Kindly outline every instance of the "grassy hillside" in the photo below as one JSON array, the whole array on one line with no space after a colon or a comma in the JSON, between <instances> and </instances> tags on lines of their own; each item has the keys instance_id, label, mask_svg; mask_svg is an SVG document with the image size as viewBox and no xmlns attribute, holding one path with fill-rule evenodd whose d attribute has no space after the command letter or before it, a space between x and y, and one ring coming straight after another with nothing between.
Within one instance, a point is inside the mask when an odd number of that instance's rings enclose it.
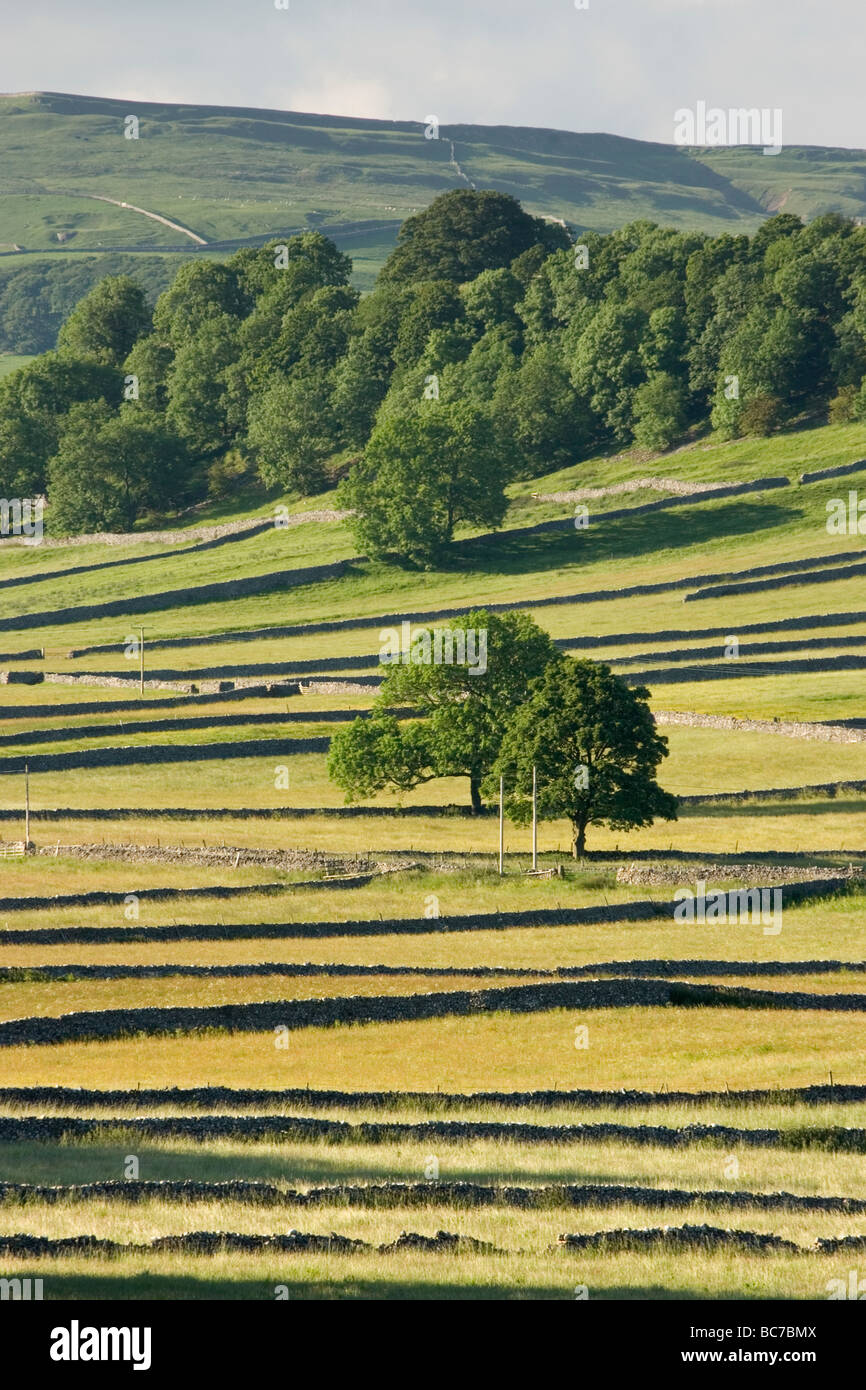
<instances>
[{"instance_id":1,"label":"grassy hillside","mask_svg":"<svg viewBox=\"0 0 866 1390\"><path fill-rule=\"evenodd\" d=\"M320 227L358 258L359 276L367 281L390 249L401 221L446 190L471 184L515 194L529 211L604 231L638 218L714 232L754 230L769 210L783 209L810 217L832 209L854 216L866 214L866 157L857 151L792 148L771 159L757 149L691 150L611 136L503 126L460 125L441 128L439 140L424 138L424 125L244 108L170 105L49 93L0 96L0 139L4 153L0 190L0 252L70 252L111 248L190 251L203 242L218 249L275 233ZM140 118L139 140L123 138L126 115ZM174 228L117 203L132 204L178 225Z\"/></svg>"},{"instance_id":2,"label":"grassy hillside","mask_svg":"<svg viewBox=\"0 0 866 1390\"><path fill-rule=\"evenodd\" d=\"M185 680L225 679L237 688L192 699L164 689L57 683L0 684L0 847L22 837L23 761L29 758L32 856L0 858L0 1075L3 1086L89 1089L0 1092L0 1181L24 1185L4 1192L0 1238L99 1236L124 1248L6 1253L6 1276L45 1276L46 1297L273 1299L275 1285L297 1298L569 1299L585 1284L592 1299L825 1298L829 1279L846 1278L853 1256L836 1238L866 1235L866 1098L862 1065L865 760L863 668L835 669L826 661L864 653L866 590L862 574L835 574L864 551L862 537L826 533L826 500L866 486L866 471L800 485L802 471L850 464L864 455L864 426L837 425L721 444L711 436L658 458L637 452L600 457L509 488L509 513L493 541L465 535L439 570L405 571L357 557L346 522L318 519L192 552L180 541L0 548L3 673L136 677L120 646L140 621L135 611L77 616L68 607L185 592L145 613L146 671ZM671 747L659 779L683 801L678 819L629 833L593 827L588 861L571 861L565 823L541 824L538 862L552 877L530 877L529 829L505 825L505 875L497 873L497 818L468 816L466 779L438 779L400 797L382 793L350 817L326 771L324 751L296 751L291 739L331 734L371 703L370 689L239 688L250 665L278 680L282 664L374 660L384 616L487 602L524 608L573 652L607 660L623 676L650 663L653 711L765 720L758 728L661 723ZM860 881L784 904L779 933L751 922L678 923L667 906L677 885L771 883L855 870ZM543 495L650 477L687 483L785 476L788 487L730 497L682 496L660 512L634 510L660 494L646 489L593 499L587 531L520 532L534 521L569 517L572 505ZM324 1237L307 1251L229 1248L191 1233L285 1234L290 1228ZM772 587L699 599L701 577L775 566ZM652 1249L570 1249L561 1236L659 1228ZM139 1018L139 1034L111 1025L117 1010L226 1007L233 1020ZM783 734L776 720L851 721L851 742ZM203 584L271 574L262 593L198 602ZM343 574L287 589L285 571L337 558L352 561ZM748 669L724 655L730 636L781 643ZM291 1020L288 1047L243 1014L260 1006ZM95 1018L109 1030L45 1042L39 1028ZM703 1224L721 1232L719 1245L676 1246L676 1229ZM526 991L575 983L612 994L555 1000ZM334 1026L296 1020L309 1004L341 1011ZM122 764L98 767L87 756L122 744ZM194 763L180 759L200 744L218 745L220 757ZM137 1191L124 1163L139 1154L142 1180L163 1186ZM254 497L233 503L236 518L267 509ZM662 993L648 1002L629 992L641 981ZM247 757L242 741L265 738L269 748ZM71 766L38 764L41 754L69 756ZM363 1017L377 999L395 1014ZM791 1242L765 1251L756 1236Z\"/></svg>"}]
</instances>

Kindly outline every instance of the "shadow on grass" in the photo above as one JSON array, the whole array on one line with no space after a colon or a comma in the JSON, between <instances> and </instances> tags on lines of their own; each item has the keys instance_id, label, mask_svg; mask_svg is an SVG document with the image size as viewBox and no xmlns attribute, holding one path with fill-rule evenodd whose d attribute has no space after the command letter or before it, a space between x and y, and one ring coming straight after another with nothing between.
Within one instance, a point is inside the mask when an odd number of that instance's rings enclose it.
<instances>
[{"instance_id":1,"label":"shadow on grass","mask_svg":"<svg viewBox=\"0 0 866 1390\"><path fill-rule=\"evenodd\" d=\"M700 819L711 818L715 819L789 816L796 815L813 817L837 814L863 814L866 809L866 798L846 800L833 798L817 801L790 800L783 798L776 801L689 804L679 807L679 819L695 818ZM804 852L790 851L792 860L803 857ZM824 856L831 851L820 851ZM858 851L853 856L858 858Z\"/></svg>"},{"instance_id":2,"label":"shadow on grass","mask_svg":"<svg viewBox=\"0 0 866 1390\"><path fill-rule=\"evenodd\" d=\"M485 1284L471 1282L472 1256L466 1266L468 1280L450 1279L361 1278L347 1272L345 1279L292 1279L288 1270L279 1279L288 1292L288 1301L308 1300L323 1301L484 1301L573 1300L573 1289L579 1280L579 1262L570 1270L564 1258L562 1284L493 1283ZM51 1274L50 1263L40 1262L38 1269L33 1263L8 1270L7 1277L43 1277L45 1301L285 1301L275 1299L276 1283L260 1278L209 1279L187 1275L159 1275L144 1271L134 1274ZM707 1293L660 1286L623 1285L592 1289L592 1300L715 1301L742 1297L738 1291ZM448 1258L456 1272L452 1257L429 1255L430 1262Z\"/></svg>"},{"instance_id":3,"label":"shadow on grass","mask_svg":"<svg viewBox=\"0 0 866 1390\"><path fill-rule=\"evenodd\" d=\"M714 539L742 537L785 526L801 514L797 505L783 506L777 500L760 503L738 501L724 505L683 506L669 513L664 511L617 518L592 530L592 514L587 530L555 531L511 536L507 529L488 539L465 539L454 544L454 568L469 568L478 573L533 573L553 566L579 563L587 565L610 559L636 558L666 550L686 549ZM739 566L720 557L713 570L734 570ZM622 584L622 578L611 576L611 586Z\"/></svg>"},{"instance_id":4,"label":"shadow on grass","mask_svg":"<svg viewBox=\"0 0 866 1390\"><path fill-rule=\"evenodd\" d=\"M795 866L801 864L806 866L818 863L828 867L858 863L866 856L866 850L826 847L815 849L786 849L778 850L758 849L736 850L707 848L702 850L671 848L594 850L586 851L587 864L599 866L628 859L638 862L705 863L712 861L719 864L737 865L759 863L771 866L782 864ZM743 807L702 807L681 807L679 819L686 820L688 812L696 820L714 819L717 811L725 810L730 814L747 820L751 819L751 809ZM827 890L834 894L839 890Z\"/></svg>"},{"instance_id":5,"label":"shadow on grass","mask_svg":"<svg viewBox=\"0 0 866 1390\"><path fill-rule=\"evenodd\" d=\"M253 1144L243 1152L221 1153L205 1147L187 1150L151 1147L141 1141L135 1146L140 1166L139 1177L146 1181L183 1180L218 1182L236 1179L286 1183L289 1187L338 1183L424 1181L424 1145L420 1144L417 1168L409 1162L389 1167L386 1153L365 1155L312 1144L306 1152L270 1153ZM122 1179L127 1149L91 1144L27 1144L5 1144L0 1151L0 1181L60 1186ZM580 1153L563 1155L555 1170L536 1165L529 1156L504 1154L502 1164L471 1165L461 1162L459 1152L442 1145L442 1180L514 1185L526 1182L579 1182L617 1183L623 1180L622 1173L602 1174L592 1162L582 1163Z\"/></svg>"}]
</instances>

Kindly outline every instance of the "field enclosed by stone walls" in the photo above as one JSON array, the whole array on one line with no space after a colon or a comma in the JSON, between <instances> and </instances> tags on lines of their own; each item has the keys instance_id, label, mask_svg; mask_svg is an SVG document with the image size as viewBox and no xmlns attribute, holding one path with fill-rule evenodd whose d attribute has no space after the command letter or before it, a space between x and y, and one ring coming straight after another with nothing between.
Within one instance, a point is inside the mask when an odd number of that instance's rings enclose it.
<instances>
[{"instance_id":1,"label":"field enclosed by stone walls","mask_svg":"<svg viewBox=\"0 0 866 1390\"><path fill-rule=\"evenodd\" d=\"M866 1259L866 952L866 549L861 536L827 534L826 502L866 483L862 426L845 426L680 450L660 461L621 455L513 487L504 528L493 537L459 536L449 568L412 573L357 556L345 518L326 497L301 525L274 527L269 502L237 527L199 513L190 529L64 546L43 546L0 545L0 1277L43 1279L45 1298L840 1298ZM568 653L605 662L632 684L644 684L669 750L658 779L680 798L678 819L631 832L591 827L586 858L573 860L565 822L542 822L533 874L529 829L506 822L501 875L496 807L472 816L466 779L444 779L349 806L326 773L329 740L375 700L383 631L439 622L479 607L529 612ZM716 891L758 907L742 919L676 909ZM573 499L588 480L606 494L590 498L589 526L573 527ZM143 687L135 637L144 633Z\"/></svg>"}]
</instances>

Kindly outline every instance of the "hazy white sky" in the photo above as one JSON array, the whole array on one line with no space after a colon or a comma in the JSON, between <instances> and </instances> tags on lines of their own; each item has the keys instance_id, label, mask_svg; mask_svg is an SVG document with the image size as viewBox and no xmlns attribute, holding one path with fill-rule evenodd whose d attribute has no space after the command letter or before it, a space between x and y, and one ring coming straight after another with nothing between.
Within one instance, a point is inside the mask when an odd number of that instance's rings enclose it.
<instances>
[{"instance_id":1,"label":"hazy white sky","mask_svg":"<svg viewBox=\"0 0 866 1390\"><path fill-rule=\"evenodd\" d=\"M446 129L449 122L546 126L576 131L603 131L671 143L674 111L702 100L713 106L782 108L785 143L866 147L866 120L862 99L866 53L865 0L590 0L583 10L572 0L287 0L217 0L0 0L0 91L51 90L146 100L272 107L338 114L420 120L434 113Z\"/></svg>"}]
</instances>

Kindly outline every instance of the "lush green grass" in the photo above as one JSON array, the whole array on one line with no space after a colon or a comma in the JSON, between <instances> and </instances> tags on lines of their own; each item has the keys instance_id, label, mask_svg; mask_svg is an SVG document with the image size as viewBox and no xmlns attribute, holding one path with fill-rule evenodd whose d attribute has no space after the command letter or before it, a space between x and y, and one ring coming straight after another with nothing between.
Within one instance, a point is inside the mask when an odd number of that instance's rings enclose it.
<instances>
[{"instance_id":1,"label":"lush green grass","mask_svg":"<svg viewBox=\"0 0 866 1390\"><path fill-rule=\"evenodd\" d=\"M210 243L320 225L348 232L359 222L371 222L374 237L461 181L450 159L449 136L481 186L499 187L518 195L534 209L607 228L638 217L656 216L673 225L729 227L732 220L751 230L764 215L760 201L709 175L705 165L682 150L610 137L467 127L449 128L440 140L425 140L421 123L382 122L237 108L133 104L142 124L139 140L122 138L129 102L73 96L24 94L0 100L0 126L7 155L7 198L0 239L29 249L57 247L57 232L71 234L75 248L190 245L184 236L136 213L92 199L97 193L155 211L191 229ZM671 198L672 184L683 188L678 201ZM357 239L365 250L370 244L370 232Z\"/></svg>"},{"instance_id":2,"label":"lush green grass","mask_svg":"<svg viewBox=\"0 0 866 1390\"><path fill-rule=\"evenodd\" d=\"M495 545L471 546L454 551L450 568L421 573L364 561L339 578L295 589L227 601L174 605L143 617L148 637L166 637L369 614L373 630L381 613L454 604L516 601L682 578L862 549L858 538L826 534L826 500L839 495L843 479L763 494L696 503L686 500L670 510L620 519L588 530L520 536L505 530ZM179 553L149 564L98 571L76 577L75 602L82 603L197 586L220 579L263 574L352 555L353 547L346 523L313 523L239 541L214 551ZM858 578L821 585L805 585L684 605L682 590L648 596L637 605L633 598L581 604L580 623L564 633L695 627L768 620L797 613L837 611L862 607L862 581ZM849 461L863 450L863 427L835 426L811 434L782 435L764 443L754 471L782 470L799 443L799 467L816 462L809 440L820 437L820 463ZM130 625L115 616L27 631L27 645L45 645L53 663L72 645L123 640ZM9 591L7 612L23 614L61 608L70 601L67 581L52 580ZM330 634L324 642L285 643L286 657L377 651L372 633ZM61 553L10 547L5 558L7 572L53 570ZM172 651L170 665L203 665L216 654ZM598 460L580 465L584 482L597 481ZM565 610L553 610L559 623L567 616Z\"/></svg>"},{"instance_id":3,"label":"lush green grass","mask_svg":"<svg viewBox=\"0 0 866 1390\"><path fill-rule=\"evenodd\" d=\"M26 365L29 361L34 360L30 356L7 353L0 353L0 379L8 375L22 366Z\"/></svg>"},{"instance_id":4,"label":"lush green grass","mask_svg":"<svg viewBox=\"0 0 866 1390\"><path fill-rule=\"evenodd\" d=\"M478 185L513 193L531 209L604 231L638 218L711 231L753 230L783 192L786 210L812 216L831 208L856 217L866 210L855 190L862 181L862 156L852 150L841 165L838 151L786 149L769 168L759 149L688 150L605 135L477 126L446 126L440 140L424 140L422 123L376 121L243 108L131 103L141 121L140 140L122 138L129 101L54 94L21 94L0 99L0 125L6 157L6 192L0 242L32 249L58 248L57 233L66 234L75 248L190 246L187 237L141 215L92 198L102 194L168 216L212 243L318 226L333 230L364 263L377 263L403 218L427 205L437 194L460 185L449 142L453 139L458 160ZM274 19L264 16L262 42Z\"/></svg>"},{"instance_id":5,"label":"lush green grass","mask_svg":"<svg viewBox=\"0 0 866 1390\"><path fill-rule=\"evenodd\" d=\"M665 921L564 927L507 925L510 912L669 898L725 853L799 865L864 863L862 795L681 808L680 820L631 833L592 829L589 849L615 853L616 860L573 865L565 823L540 826L542 864L566 863L563 879L528 879L529 831L506 826L507 876L498 878L496 818L400 817L395 795L373 800L394 815L342 819L323 755L231 758L233 739L332 733L323 711L368 708L373 693L266 697L113 713L117 690L46 685L3 687L4 731L17 735L0 757L113 745L226 743L221 762L31 773L31 805L131 809L121 821L32 822L38 845L61 844L57 857L0 861L0 896L285 882L282 894L142 903L138 923L296 923L424 916L435 897L440 914L423 933L182 942L5 945L0 928L0 965L342 963L390 967L540 969L628 960L863 961L864 891L785 905L782 931ZM294 1031L284 1053L269 1034L206 1033L0 1050L2 1076L17 1084L310 1086L356 1089L474 1090L539 1088L734 1089L862 1081L862 1023L857 1013L720 1008L632 1008L493 1015ZM847 425L724 444L706 438L663 458L603 457L512 487L504 534L493 544L458 547L447 568L422 573L357 562L344 577L301 589L201 605L186 601L143 619L150 639L367 615L364 629L147 652L148 666L204 678L225 667L377 653L381 613L570 595L862 549L860 538L827 536L824 505L863 477L670 508L570 533L520 537L514 529L571 509L533 501L528 494L657 474L700 480L740 479L845 463L864 453L864 427ZM289 1283L294 1297L572 1297L575 1283L590 1283L593 1297L821 1297L840 1260L719 1255L581 1256L545 1252L560 1231L701 1221L786 1234L807 1246L818 1236L866 1230L859 1217L629 1209L538 1213L429 1207L418 1212L260 1211L228 1205L88 1204L2 1209L1 1228L58 1234L91 1231L123 1240L198 1228L339 1230L380 1243L403 1230L461 1230L521 1256L154 1257L21 1263L46 1277L46 1295L273 1297L273 1283ZM463 1141L434 1145L443 1177L502 1181L587 1181L865 1195L862 1160L854 1155L698 1145L679 1150L596 1142L577 1145ZM683 591L535 608L534 615L555 637L641 633L627 646L594 649L592 656L646 655L646 667L667 665L671 649L714 644L705 638L658 639L662 630L719 627L746 642L784 635L737 633L748 624L863 610L864 586L861 577L683 604ZM4 614L133 596L351 556L354 544L346 523L312 523L192 554L176 549L151 562L8 589ZM462 976L254 977L0 983L3 1018L104 1008L484 988L493 982ZM671 753L660 771L662 785L682 795L866 780L866 746L665 725ZM431 1141L376 1146L135 1140L144 1177L257 1177L294 1183L423 1177ZM653 709L824 721L864 716L862 672L777 673L654 686ZM195 847L310 848L380 860L404 850L422 865L353 890L291 886L322 871L73 859L61 846L97 840ZM522 1111L468 1107L470 1119L684 1125L698 1120L750 1128L864 1124L864 1105L760 1106ZM69 1182L119 1176L131 1141L103 1135L85 1144L2 1146L0 1179ZM120 616L0 635L0 650L46 645L45 671L131 671L120 654L68 658L69 647L123 639L139 622ZM0 551L0 580L154 552L142 545L124 551L91 546ZM832 974L725 976L718 981L774 991L866 993L864 976L847 969ZM9 912L8 927L124 926L121 906ZM675 884L617 884L616 862L644 850L682 853ZM134 808L259 807L257 820L138 818ZM439 779L401 798L407 807L468 802L466 779ZM269 513L274 501L252 494L206 509L195 522ZM502 930L448 931L449 913L502 912ZM227 714L244 722L176 732L159 729L159 718ZM784 634L793 641L827 635L841 653L866 622ZM0 805L21 811L21 777L0 777ZM290 821L268 815L282 806L321 808L323 814ZM32 731L70 727L76 739L35 744ZM258 724L257 714L302 713L303 723ZM597 512L649 499L636 494L591 504ZM424 1119L421 1110L395 1105L378 1118ZM356 1121L373 1113L332 1107L331 1117ZM106 706L99 715L60 713L88 702ZM575 1025L588 1026L589 1047L575 1049ZM0 825L4 840L23 834L18 820ZM275 769L289 767L289 789L275 787ZM128 735L122 726L142 719L149 731ZM134 1105L94 1115L135 1115ZM303 506L332 506L331 494Z\"/></svg>"}]
</instances>

